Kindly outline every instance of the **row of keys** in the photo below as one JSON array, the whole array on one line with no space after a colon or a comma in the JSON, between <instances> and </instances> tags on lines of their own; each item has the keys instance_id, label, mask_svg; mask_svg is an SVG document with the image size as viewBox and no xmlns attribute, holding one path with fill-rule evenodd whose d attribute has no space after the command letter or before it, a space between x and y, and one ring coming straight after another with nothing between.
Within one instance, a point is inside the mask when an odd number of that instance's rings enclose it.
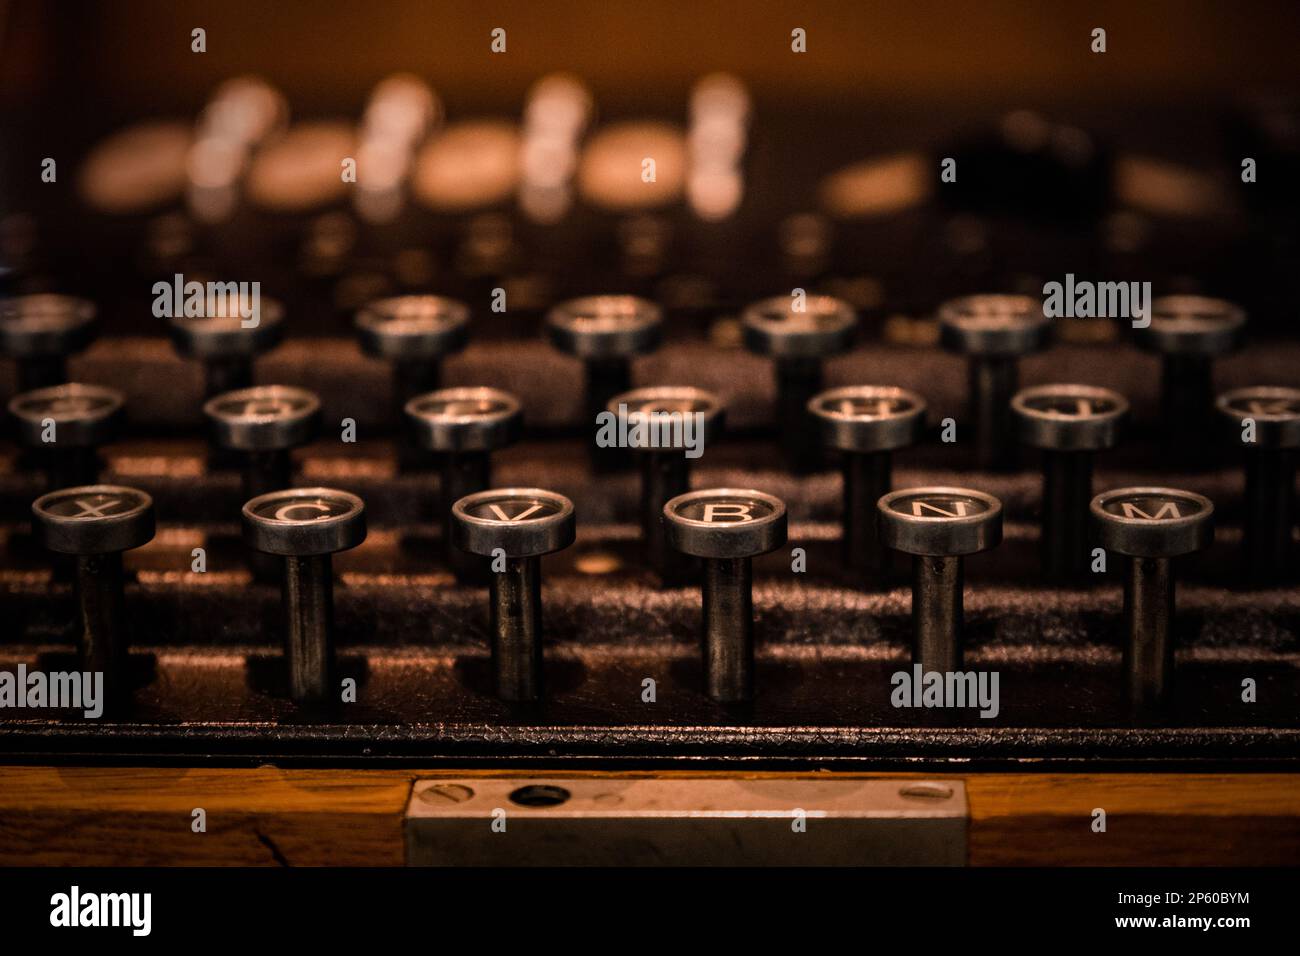
<instances>
[{"instance_id":1,"label":"row of keys","mask_svg":"<svg viewBox=\"0 0 1300 956\"><path fill-rule=\"evenodd\" d=\"M942 343L970 359L971 396L982 467L1001 467L1012 463L1006 406L1016 389L1018 358L1048 346L1051 328L1040 301L1028 295L972 295L945 303L939 310ZM752 304L742 314L745 347L773 359L777 383L778 416L784 426L801 421L806 402L822 388L822 361L852 348L858 316L848 302L829 296L779 296ZM1195 428L1210 407L1211 361L1241 344L1245 314L1229 302L1197 296L1169 296L1153 301L1147 327L1134 329L1139 343L1164 355L1165 419L1172 427ZM603 410L609 398L630 388L629 361L658 347L662 336L662 313L656 304L633 296L611 295L574 299L552 309L546 322L549 339L556 348L585 362L589 412ZM391 363L398 411L412 397L438 387L440 361L464 347L469 337L470 307L447 297L410 295L376 301L359 312L355 324L364 353ZM202 316L174 316L168 325L178 353L204 363L207 397L253 384L254 358L282 341L284 317L278 302L262 298L256 323L251 325L229 298L209 300ZM0 349L19 363L20 391L66 382L66 357L83 348L93 339L95 310L90 302L60 295L32 295L0 301ZM802 429L786 427L787 457L793 467L814 467L821 457Z\"/></svg>"},{"instance_id":2,"label":"row of keys","mask_svg":"<svg viewBox=\"0 0 1300 956\"><path fill-rule=\"evenodd\" d=\"M538 488L494 488L461 497L450 508L455 546L488 562L491 650L497 696L507 702L528 704L543 700L541 557L568 547L576 538L574 503L561 494ZM701 560L705 693L723 704L745 703L754 695L754 627L751 561L787 543L786 506L779 498L751 489L718 488L687 492L665 502L661 515L667 541L676 551ZM292 699L303 706L329 704L337 688L333 627L332 554L361 545L366 536L365 505L357 495L330 488L295 488L269 492L246 501L241 513L246 544L281 563L284 644ZM1094 536L1105 548L1125 557L1126 672L1130 704L1141 714L1161 707L1172 667L1174 586L1170 559L1205 548L1212 541L1213 504L1203 496L1174 488L1136 487L1103 492L1089 506ZM876 502L877 521L886 546L912 556L913 661L929 670L952 672L962 668L963 557L994 548L1002 539L1002 504L996 497L967 488L935 487L891 491ZM154 505L146 492L122 486L94 485L52 491L32 503L36 538L50 551L75 556L75 581L82 625L80 648L86 670L104 672L113 707L128 706L122 552L146 544L154 535Z\"/></svg>"},{"instance_id":3,"label":"row of keys","mask_svg":"<svg viewBox=\"0 0 1300 956\"><path fill-rule=\"evenodd\" d=\"M1113 390L1077 384L1051 384L1022 389L1007 402L1015 437L1042 452L1042 565L1048 579L1069 583L1086 577L1089 557L1086 527L1087 503L1092 498L1092 456L1118 444L1130 409L1126 398ZM875 517L875 503L892 489L892 454L919 442L926 430L927 403L921 394L897 387L864 385L832 388L809 399L804 413L814 421L813 437L840 455L843 486L842 532L844 565L857 586L878 585L886 566L886 551ZM1227 440L1245 449L1246 501L1244 520L1245 565L1249 579L1260 585L1279 579L1289 567L1295 518L1295 450L1300 447L1300 389L1256 385L1220 394L1215 405ZM461 387L431 391L408 399L402 412L415 447L439 455L444 542L452 540L450 502L491 486L491 454L519 439L524 410L515 395L490 387ZM265 385L220 394L203 406L217 447L241 466L245 499L292 485L290 451L316 437L321 402L313 392L292 386ZM114 438L124 398L112 389L75 383L24 393L9 402L22 443L44 459L50 489L97 481L94 447ZM641 463L641 521L647 562L665 584L681 583L685 569L668 544L659 515L665 502L689 490L691 466L684 429L662 435L656 426L629 442ZM657 386L631 390L610 399L605 412L622 418L632 439L638 427L667 419L691 426L690 445L699 454L721 434L726 410L718 395L691 386ZM449 545L446 560L463 580L474 581L477 567Z\"/></svg>"}]
</instances>

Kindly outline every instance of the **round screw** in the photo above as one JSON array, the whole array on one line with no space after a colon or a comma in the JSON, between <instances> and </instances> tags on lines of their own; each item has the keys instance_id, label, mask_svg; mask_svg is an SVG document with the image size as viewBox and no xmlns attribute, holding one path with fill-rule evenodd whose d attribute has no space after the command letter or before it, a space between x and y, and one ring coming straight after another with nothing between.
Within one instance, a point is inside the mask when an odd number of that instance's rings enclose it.
<instances>
[{"instance_id":1,"label":"round screw","mask_svg":"<svg viewBox=\"0 0 1300 956\"><path fill-rule=\"evenodd\" d=\"M181 356L198 359L203 363L205 376L203 396L205 400L227 392L253 386L253 362L257 356L279 344L283 336L283 308L276 300L261 297L257 325L245 328L247 320L239 313L237 300L212 298L209 302L204 315L198 317L181 315L171 318L169 327L174 347Z\"/></svg>"},{"instance_id":2,"label":"round screw","mask_svg":"<svg viewBox=\"0 0 1300 956\"><path fill-rule=\"evenodd\" d=\"M664 505L670 500L689 491L691 462L687 452L694 448L696 457L717 438L724 424L725 412L721 399L709 391L687 386L658 386L636 389L611 398L607 410L627 421L629 441L641 464L640 512L645 560L665 586L684 583L692 577L691 568L668 544L664 523Z\"/></svg>"},{"instance_id":3,"label":"round screw","mask_svg":"<svg viewBox=\"0 0 1300 956\"><path fill-rule=\"evenodd\" d=\"M727 703L750 701L754 693L754 626L752 596L752 558L779 548L787 539L787 517L784 502L773 496L749 489L717 488L686 493L668 501L663 507L668 543L678 551L703 559L703 651L706 693L714 700Z\"/></svg>"},{"instance_id":4,"label":"round screw","mask_svg":"<svg viewBox=\"0 0 1300 956\"><path fill-rule=\"evenodd\" d=\"M470 311L466 303L446 297L430 295L404 295L371 302L356 315L355 323L363 352L372 357L390 362L392 366L392 396L395 422L402 422L406 405L413 398L439 388L441 381L441 364L444 357L462 350L468 339Z\"/></svg>"},{"instance_id":5,"label":"round screw","mask_svg":"<svg viewBox=\"0 0 1300 956\"><path fill-rule=\"evenodd\" d=\"M951 672L961 669L964 614L964 579L963 556L994 548L1002 539L1002 503L995 497L975 490L948 487L927 487L895 491L882 497L878 503L882 535L888 547L913 555L912 623L913 627L913 661L928 671Z\"/></svg>"},{"instance_id":6,"label":"round screw","mask_svg":"<svg viewBox=\"0 0 1300 956\"><path fill-rule=\"evenodd\" d=\"M614 396L631 389L630 361L633 357L653 351L659 346L662 333L662 311L652 302L632 295L602 295L583 297L563 302L551 310L547 319L547 333L554 348L583 360L585 368L585 423L593 423ZM592 463L601 471L614 470L626 464L626 456L617 449L602 449L592 443Z\"/></svg>"},{"instance_id":7,"label":"round screw","mask_svg":"<svg viewBox=\"0 0 1300 956\"><path fill-rule=\"evenodd\" d=\"M291 697L296 704L315 705L328 702L337 687L334 643L332 554L358 546L366 537L364 502L357 496L343 491L316 487L273 491L246 502L242 510L244 539L253 550L283 557L282 600L284 619L284 642Z\"/></svg>"},{"instance_id":8,"label":"round screw","mask_svg":"<svg viewBox=\"0 0 1300 956\"><path fill-rule=\"evenodd\" d=\"M1041 556L1044 575L1057 580L1079 580L1086 574L1089 564L1088 514L1092 493L1093 455L1097 451L1115 447L1128 417L1129 404L1123 396L1109 389L1075 384L1053 384L1023 389L1010 402L1021 442L1041 450L1043 471Z\"/></svg>"},{"instance_id":9,"label":"round screw","mask_svg":"<svg viewBox=\"0 0 1300 956\"><path fill-rule=\"evenodd\" d=\"M824 445L839 450L842 460L842 529L843 563L859 588L880 584L889 571L889 552L882 541L877 513L877 501L892 489L892 452L915 444L924 435L927 407L924 397L914 392L897 387L867 385L833 389L815 396L807 407L819 427Z\"/></svg>"},{"instance_id":10,"label":"round screw","mask_svg":"<svg viewBox=\"0 0 1300 956\"><path fill-rule=\"evenodd\" d=\"M142 546L153 538L156 524L151 496L134 488L109 485L93 485L55 490L37 499L32 505L34 537L47 549L60 554L75 555L75 592L80 611L79 654L83 671L104 673L108 710L119 711L129 702L131 691L128 658L128 634L125 618L122 552Z\"/></svg>"},{"instance_id":11,"label":"round screw","mask_svg":"<svg viewBox=\"0 0 1300 956\"><path fill-rule=\"evenodd\" d=\"M473 789L462 784L448 783L432 783L423 789L414 791L415 797L423 802L433 805L443 805L447 803L463 803L473 798L475 794Z\"/></svg>"},{"instance_id":12,"label":"round screw","mask_svg":"<svg viewBox=\"0 0 1300 956\"><path fill-rule=\"evenodd\" d=\"M470 553L494 558L493 551L504 553L504 570L495 571L490 578L491 653L497 697L508 702L535 702L543 697L541 574L540 556L567 548L575 539L575 512L571 500L557 493L535 488L508 488L483 491L460 499L453 505L453 544Z\"/></svg>"},{"instance_id":13,"label":"round screw","mask_svg":"<svg viewBox=\"0 0 1300 956\"><path fill-rule=\"evenodd\" d=\"M824 466L824 455L815 430L808 428L807 405L823 388L823 359L851 349L857 322L855 311L847 302L829 295L808 296L801 310L796 311L795 300L788 296L771 297L752 304L745 309L742 318L744 345L752 352L773 357L776 386L776 421L788 469L802 473L815 471Z\"/></svg>"},{"instance_id":14,"label":"round screw","mask_svg":"<svg viewBox=\"0 0 1300 956\"><path fill-rule=\"evenodd\" d=\"M480 556L463 551L453 544L453 505L460 499L491 487L491 452L516 442L522 427L522 406L515 396L499 389L483 387L464 387L439 390L412 398L405 406L405 415L416 446L441 455L440 513L446 561L461 581L471 583L483 582L487 569Z\"/></svg>"},{"instance_id":15,"label":"round screw","mask_svg":"<svg viewBox=\"0 0 1300 956\"><path fill-rule=\"evenodd\" d=\"M57 294L32 294L0 300L0 350L17 362L19 392L27 392L67 382L66 357L86 348L96 335L96 310L94 304L83 299Z\"/></svg>"},{"instance_id":16,"label":"round screw","mask_svg":"<svg viewBox=\"0 0 1300 956\"><path fill-rule=\"evenodd\" d=\"M966 355L969 361L968 412L974 420L976 433L976 463L982 469L1012 469L1016 463L1015 431L1009 404L1019 385L1019 357L1045 349L1050 339L1050 323L1043 313L1041 302L1029 295L981 294L950 300L942 305L939 312L942 345L948 350Z\"/></svg>"},{"instance_id":17,"label":"round screw","mask_svg":"<svg viewBox=\"0 0 1300 956\"><path fill-rule=\"evenodd\" d=\"M1243 449L1245 464L1245 508L1243 524L1243 543L1246 573L1251 583L1277 582L1293 572L1293 532L1297 519L1295 486L1297 465L1297 450L1300 446L1300 388L1256 386L1236 389L1220 395L1216 404L1231 439ZM1254 442L1242 442L1246 419L1254 422Z\"/></svg>"},{"instance_id":18,"label":"round screw","mask_svg":"<svg viewBox=\"0 0 1300 956\"><path fill-rule=\"evenodd\" d=\"M96 448L116 437L125 400L117 390L91 385L68 383L27 392L14 397L7 406L17 422L19 441L39 457L46 472L48 490L94 484L97 479L98 465Z\"/></svg>"},{"instance_id":19,"label":"round screw","mask_svg":"<svg viewBox=\"0 0 1300 956\"><path fill-rule=\"evenodd\" d=\"M1096 538L1105 549L1127 556L1124 589L1124 610L1127 632L1123 663L1130 709L1139 716L1159 709L1165 699L1173 662L1175 585L1170 559L1206 548L1213 540L1213 505L1207 498L1191 492L1159 487L1132 487L1105 492L1094 497L1089 508Z\"/></svg>"},{"instance_id":20,"label":"round screw","mask_svg":"<svg viewBox=\"0 0 1300 956\"><path fill-rule=\"evenodd\" d=\"M1158 353L1162 358L1161 390L1162 406L1162 425L1174 448L1186 450L1209 424L1214 404L1213 372L1212 365L1214 358L1238 349L1244 337L1246 315L1238 306L1224 300L1192 295L1176 295L1156 298L1151 305L1149 327L1134 330L1137 343L1146 350Z\"/></svg>"}]
</instances>

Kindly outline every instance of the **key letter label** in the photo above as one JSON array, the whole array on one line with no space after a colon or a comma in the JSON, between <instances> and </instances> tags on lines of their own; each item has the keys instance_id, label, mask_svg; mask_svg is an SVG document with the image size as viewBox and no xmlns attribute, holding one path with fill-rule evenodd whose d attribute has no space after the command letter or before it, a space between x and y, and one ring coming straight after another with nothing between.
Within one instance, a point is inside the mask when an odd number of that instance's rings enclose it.
<instances>
[{"instance_id":1,"label":"key letter label","mask_svg":"<svg viewBox=\"0 0 1300 956\"><path fill-rule=\"evenodd\" d=\"M721 523L715 520L715 516L720 519L737 523L749 522L755 520L751 514L749 505L734 503L705 503L703 522L708 523Z\"/></svg>"},{"instance_id":2,"label":"key letter label","mask_svg":"<svg viewBox=\"0 0 1300 956\"><path fill-rule=\"evenodd\" d=\"M322 503L318 502L298 502L281 506L274 514L275 520L290 521L319 520L330 513L330 508ZM318 513L309 517L294 517L290 514L299 508Z\"/></svg>"},{"instance_id":3,"label":"key letter label","mask_svg":"<svg viewBox=\"0 0 1300 956\"><path fill-rule=\"evenodd\" d=\"M517 516L511 517L496 503L491 503L489 507L499 520L503 521L512 522L523 520L527 518L542 508L542 504L534 503L528 508Z\"/></svg>"},{"instance_id":4,"label":"key letter label","mask_svg":"<svg viewBox=\"0 0 1300 956\"><path fill-rule=\"evenodd\" d=\"M120 499L110 497L105 501L98 505L96 505L83 499L76 499L75 503L81 510L74 517L78 518L87 517L106 517L109 513L109 509L113 509L120 503Z\"/></svg>"},{"instance_id":5,"label":"key letter label","mask_svg":"<svg viewBox=\"0 0 1300 956\"><path fill-rule=\"evenodd\" d=\"M921 517L927 516L923 508L936 515L955 518L967 516L968 503L963 501L953 501L947 504L947 507L957 509L953 512L926 501L912 501L912 516Z\"/></svg>"},{"instance_id":6,"label":"key letter label","mask_svg":"<svg viewBox=\"0 0 1300 956\"><path fill-rule=\"evenodd\" d=\"M1153 516L1131 502L1121 502L1125 518L1131 518L1139 517L1144 520L1161 520L1165 518L1181 518L1182 516L1175 502L1170 501L1162 504Z\"/></svg>"}]
</instances>

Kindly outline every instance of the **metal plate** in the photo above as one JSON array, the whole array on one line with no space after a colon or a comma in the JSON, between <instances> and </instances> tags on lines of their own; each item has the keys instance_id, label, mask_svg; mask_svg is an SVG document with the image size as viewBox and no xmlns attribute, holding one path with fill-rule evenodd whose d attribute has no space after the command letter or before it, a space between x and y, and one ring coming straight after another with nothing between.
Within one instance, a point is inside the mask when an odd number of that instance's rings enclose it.
<instances>
[{"instance_id":1,"label":"metal plate","mask_svg":"<svg viewBox=\"0 0 1300 956\"><path fill-rule=\"evenodd\" d=\"M601 779L474 777L416 781L404 822L408 866L577 866L910 865L957 866L966 864L968 805L964 782L953 780L874 779L868 780L661 778L614 777Z\"/></svg>"}]
</instances>

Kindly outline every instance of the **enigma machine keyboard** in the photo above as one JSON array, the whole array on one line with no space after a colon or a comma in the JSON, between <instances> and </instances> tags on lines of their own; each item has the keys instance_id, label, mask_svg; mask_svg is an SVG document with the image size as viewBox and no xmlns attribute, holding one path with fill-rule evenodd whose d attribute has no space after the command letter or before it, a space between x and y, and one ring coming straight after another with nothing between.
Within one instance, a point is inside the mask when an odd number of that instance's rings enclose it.
<instances>
[{"instance_id":1,"label":"enigma machine keyboard","mask_svg":"<svg viewBox=\"0 0 1300 956\"><path fill-rule=\"evenodd\" d=\"M935 47L894 51L868 69L875 28L835 3L801 22L760 3L760 29L654 63L671 32L660 20L609 12L600 49L570 48L522 7L501 24L463 13L413 46L394 24L369 23L393 41L347 57L351 4L323 14L316 48L275 12L153 4L149 19L108 4L8 8L2 216L0 519L0 759L9 766L400 768L511 773L849 772L970 781L979 773L1233 775L1293 780L1300 754L1300 603L1297 526L1300 102L1284 56L1251 58L1266 16L1197 79L1133 57L1133 45L1175 43L1140 12L1106 30L1073 13L1041 37L1064 72L1017 60L1020 37L1002 30L966 75L939 62L962 40L937 22ZM1296 858L1298 809L1264 852Z\"/></svg>"}]
</instances>

